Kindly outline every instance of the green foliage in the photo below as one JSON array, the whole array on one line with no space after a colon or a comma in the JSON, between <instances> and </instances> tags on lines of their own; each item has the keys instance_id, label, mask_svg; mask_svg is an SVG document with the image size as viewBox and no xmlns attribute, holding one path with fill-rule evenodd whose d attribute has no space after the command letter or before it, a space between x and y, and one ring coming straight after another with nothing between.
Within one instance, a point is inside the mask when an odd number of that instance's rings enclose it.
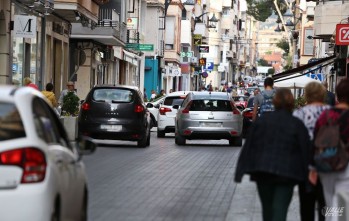
<instances>
[{"instance_id":1,"label":"green foliage","mask_svg":"<svg viewBox=\"0 0 349 221\"><path fill-rule=\"evenodd\" d=\"M274 0L259 0L261 1L255 0L247 0L247 5L248 7L247 14L253 16L256 20L264 22L272 13L275 8L273 1Z\"/></svg>"},{"instance_id":2,"label":"green foliage","mask_svg":"<svg viewBox=\"0 0 349 221\"><path fill-rule=\"evenodd\" d=\"M258 65L261 66L269 66L268 61L264 60L266 59L261 58L260 60L259 58Z\"/></svg>"},{"instance_id":3,"label":"green foliage","mask_svg":"<svg viewBox=\"0 0 349 221\"><path fill-rule=\"evenodd\" d=\"M287 62L285 66L284 67L285 72L287 70L293 69L292 68L292 56L290 55L288 55L286 59L286 63Z\"/></svg>"},{"instance_id":4,"label":"green foliage","mask_svg":"<svg viewBox=\"0 0 349 221\"><path fill-rule=\"evenodd\" d=\"M268 68L268 75L273 75L275 72L274 68L270 68L269 70Z\"/></svg>"},{"instance_id":5,"label":"green foliage","mask_svg":"<svg viewBox=\"0 0 349 221\"><path fill-rule=\"evenodd\" d=\"M296 99L295 100L295 108L299 108L305 106L306 105L306 101L304 96L301 96Z\"/></svg>"},{"instance_id":6,"label":"green foliage","mask_svg":"<svg viewBox=\"0 0 349 221\"><path fill-rule=\"evenodd\" d=\"M286 55L288 55L290 47L289 49L289 45L286 39L281 39L276 45L277 47L285 51Z\"/></svg>"},{"instance_id":7,"label":"green foliage","mask_svg":"<svg viewBox=\"0 0 349 221\"><path fill-rule=\"evenodd\" d=\"M62 108L63 112L62 115L65 116L77 116L79 111L79 100L80 100L78 96L73 92L68 92L63 98L63 103Z\"/></svg>"}]
</instances>

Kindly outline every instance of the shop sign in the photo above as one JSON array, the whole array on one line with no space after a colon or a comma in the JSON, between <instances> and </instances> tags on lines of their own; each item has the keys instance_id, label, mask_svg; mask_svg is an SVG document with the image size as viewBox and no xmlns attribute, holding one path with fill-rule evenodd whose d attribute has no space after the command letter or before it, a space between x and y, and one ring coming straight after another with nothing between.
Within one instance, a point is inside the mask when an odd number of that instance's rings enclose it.
<instances>
[{"instance_id":1,"label":"shop sign","mask_svg":"<svg viewBox=\"0 0 349 221\"><path fill-rule=\"evenodd\" d=\"M13 34L14 32L14 37L25 38L36 38L37 23L37 19L35 16L15 15L14 18L14 27Z\"/></svg>"},{"instance_id":2,"label":"shop sign","mask_svg":"<svg viewBox=\"0 0 349 221\"><path fill-rule=\"evenodd\" d=\"M336 27L336 45L349 45L349 24L337 24Z\"/></svg>"},{"instance_id":3,"label":"shop sign","mask_svg":"<svg viewBox=\"0 0 349 221\"><path fill-rule=\"evenodd\" d=\"M137 30L138 22L138 18L136 17L129 17L127 20L127 29L130 30Z\"/></svg>"}]
</instances>

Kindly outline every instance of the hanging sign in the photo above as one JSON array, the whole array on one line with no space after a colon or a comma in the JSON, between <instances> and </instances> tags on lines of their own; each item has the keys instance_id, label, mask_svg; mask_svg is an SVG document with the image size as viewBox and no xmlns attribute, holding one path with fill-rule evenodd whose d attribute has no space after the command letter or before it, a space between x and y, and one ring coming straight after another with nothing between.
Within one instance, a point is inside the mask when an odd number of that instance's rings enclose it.
<instances>
[{"instance_id":1,"label":"hanging sign","mask_svg":"<svg viewBox=\"0 0 349 221\"><path fill-rule=\"evenodd\" d=\"M16 15L14 17L14 27L13 31L14 37L25 38L36 38L37 20L38 19L34 16Z\"/></svg>"},{"instance_id":2,"label":"hanging sign","mask_svg":"<svg viewBox=\"0 0 349 221\"><path fill-rule=\"evenodd\" d=\"M127 18L127 29L130 30L136 30L138 25L138 18L136 17L131 17Z\"/></svg>"},{"instance_id":3,"label":"hanging sign","mask_svg":"<svg viewBox=\"0 0 349 221\"><path fill-rule=\"evenodd\" d=\"M336 27L336 45L349 45L349 24L337 24Z\"/></svg>"}]
</instances>

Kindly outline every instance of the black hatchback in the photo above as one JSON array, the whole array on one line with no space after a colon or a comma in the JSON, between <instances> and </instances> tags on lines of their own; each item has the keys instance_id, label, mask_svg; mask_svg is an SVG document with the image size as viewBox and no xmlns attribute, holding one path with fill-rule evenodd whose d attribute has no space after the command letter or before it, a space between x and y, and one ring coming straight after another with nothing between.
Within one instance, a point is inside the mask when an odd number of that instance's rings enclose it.
<instances>
[{"instance_id":1,"label":"black hatchback","mask_svg":"<svg viewBox=\"0 0 349 221\"><path fill-rule=\"evenodd\" d=\"M151 121L150 114L145 105L142 94L138 88L134 86L116 85L99 85L92 88L83 102L80 111L78 121L78 134L90 137L94 139L118 140L137 141L138 147L145 147L150 145L150 131Z\"/></svg>"}]
</instances>

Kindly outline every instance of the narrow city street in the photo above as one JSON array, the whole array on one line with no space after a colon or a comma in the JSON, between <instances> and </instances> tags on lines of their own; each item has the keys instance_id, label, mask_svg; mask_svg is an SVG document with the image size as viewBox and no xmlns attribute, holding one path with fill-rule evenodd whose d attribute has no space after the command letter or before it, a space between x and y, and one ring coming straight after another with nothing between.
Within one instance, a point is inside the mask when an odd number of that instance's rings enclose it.
<instances>
[{"instance_id":1,"label":"narrow city street","mask_svg":"<svg viewBox=\"0 0 349 221\"><path fill-rule=\"evenodd\" d=\"M174 142L174 134L169 134L164 138L157 138L153 128L150 147L144 149L136 147L136 143L116 141L108 145L104 144L100 146L94 154L83 158L87 168L89 184L89 221L142 220L233 220L241 221L248 220L261 221L261 211L259 201L254 183L250 183L247 176L242 183L238 185L233 181L236 161L241 147L230 147L226 140L214 141L195 140L187 142L187 146L177 146ZM294 221L298 220L297 198L296 194L289 210L288 221Z\"/></svg>"}]
</instances>

